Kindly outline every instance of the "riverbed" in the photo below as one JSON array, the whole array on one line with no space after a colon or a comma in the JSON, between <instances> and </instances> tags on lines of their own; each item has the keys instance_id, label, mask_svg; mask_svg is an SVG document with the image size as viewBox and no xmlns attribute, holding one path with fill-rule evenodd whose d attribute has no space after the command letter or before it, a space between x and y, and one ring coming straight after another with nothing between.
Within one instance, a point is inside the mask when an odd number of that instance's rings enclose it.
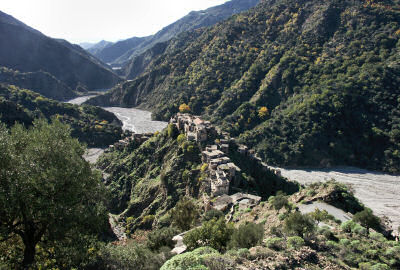
<instances>
[{"instance_id":1,"label":"riverbed","mask_svg":"<svg viewBox=\"0 0 400 270\"><path fill-rule=\"evenodd\" d=\"M154 121L151 120L151 112L137 109L135 108L107 107L104 107L102 108L108 111L114 113L118 119L122 121L123 125L122 130L128 130L134 132L138 134L147 133L154 133L162 130L167 126L168 122ZM89 148L84 156L85 160L93 164L97 162L98 159L104 151L104 149L96 148ZM78 97L66 102L73 104L80 105L89 99L97 95L90 95Z\"/></svg>"},{"instance_id":2,"label":"riverbed","mask_svg":"<svg viewBox=\"0 0 400 270\"><path fill-rule=\"evenodd\" d=\"M122 121L123 125L122 129L131 131L139 134L146 133L152 133L163 130L167 126L168 122L156 121L151 120L151 112L134 108L110 107L103 107L103 109L113 113ZM80 105L89 99L97 95L89 95L80 97L67 101L67 103L75 104Z\"/></svg>"},{"instance_id":3,"label":"riverbed","mask_svg":"<svg viewBox=\"0 0 400 270\"><path fill-rule=\"evenodd\" d=\"M369 171L362 169L351 167L338 167L340 168L320 169L290 169L276 168L281 170L282 176L305 185L316 182L325 182L334 179L351 187L354 191L355 196L366 206L372 209L375 214L380 217L388 217L392 224L393 229L397 230L400 225L400 176L396 176L383 173Z\"/></svg>"}]
</instances>

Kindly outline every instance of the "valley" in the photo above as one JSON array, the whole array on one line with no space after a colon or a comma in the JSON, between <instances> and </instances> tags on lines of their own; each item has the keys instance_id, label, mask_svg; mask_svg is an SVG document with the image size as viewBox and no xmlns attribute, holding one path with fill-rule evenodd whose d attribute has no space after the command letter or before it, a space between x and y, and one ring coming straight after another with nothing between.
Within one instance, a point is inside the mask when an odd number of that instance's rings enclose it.
<instances>
[{"instance_id":1,"label":"valley","mask_svg":"<svg viewBox=\"0 0 400 270\"><path fill-rule=\"evenodd\" d=\"M400 198L398 194L400 194L400 176L391 175L373 171L352 167L337 167L326 169L307 168L303 169L292 169L270 166L271 169L280 170L283 177L293 181L296 181L303 185L319 182L325 182L334 179L339 182L347 185L354 189L355 195L359 200L374 211L380 218L387 218L391 222L390 226L395 230L400 226ZM138 133L144 133L160 131L167 126L167 122L151 121L151 113L146 111L132 108L110 107L103 108L115 114L123 123L123 128ZM68 101L69 103L80 104L95 96L90 96L81 97ZM101 153L97 152L97 159Z\"/></svg>"},{"instance_id":2,"label":"valley","mask_svg":"<svg viewBox=\"0 0 400 270\"><path fill-rule=\"evenodd\" d=\"M292 270L311 269L340 270L400 270L400 0L234 0L202 1L199 11L200 1L155 0L151 7L131 1L97 1L96 6L64 0L15 7L14 0L3 0L0 4L0 177L0 269L165 270ZM23 10L48 20L54 35L28 20ZM65 15L70 18L70 7L76 17L63 29L59 23ZM162 18L160 11L171 20L150 31ZM56 21L47 15L61 9ZM139 15L145 15L147 23L142 23ZM171 15L183 12L173 20ZM77 15L85 13L84 21ZM15 9L5 8L6 2Z\"/></svg>"}]
</instances>

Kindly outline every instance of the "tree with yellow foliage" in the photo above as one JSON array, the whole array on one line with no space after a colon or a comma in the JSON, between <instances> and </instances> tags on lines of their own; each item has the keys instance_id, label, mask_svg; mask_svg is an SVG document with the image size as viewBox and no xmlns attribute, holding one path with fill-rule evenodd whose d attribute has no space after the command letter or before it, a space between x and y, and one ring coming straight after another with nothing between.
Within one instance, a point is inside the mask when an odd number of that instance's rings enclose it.
<instances>
[{"instance_id":1,"label":"tree with yellow foliage","mask_svg":"<svg viewBox=\"0 0 400 270\"><path fill-rule=\"evenodd\" d=\"M267 107L264 106L260 108L258 112L258 116L262 119L265 119L266 117L267 115L268 117L269 112L267 108Z\"/></svg>"},{"instance_id":2,"label":"tree with yellow foliage","mask_svg":"<svg viewBox=\"0 0 400 270\"><path fill-rule=\"evenodd\" d=\"M179 106L179 111L182 113L189 113L191 110L189 106L186 104L184 103Z\"/></svg>"}]
</instances>

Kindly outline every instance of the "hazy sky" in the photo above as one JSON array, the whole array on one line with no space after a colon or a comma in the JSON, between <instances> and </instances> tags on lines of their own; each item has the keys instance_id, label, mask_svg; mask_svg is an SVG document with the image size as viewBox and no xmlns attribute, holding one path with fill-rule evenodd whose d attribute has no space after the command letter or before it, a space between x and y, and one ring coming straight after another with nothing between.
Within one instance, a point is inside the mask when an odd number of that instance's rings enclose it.
<instances>
[{"instance_id":1,"label":"hazy sky","mask_svg":"<svg viewBox=\"0 0 400 270\"><path fill-rule=\"evenodd\" d=\"M113 41L124 39L135 36L144 36L153 34L169 24L188 14L191 10L202 10L228 1L226 0L0 0L0 10L11 15L17 19L51 37L58 38L64 38L73 43L86 42L96 42L103 39Z\"/></svg>"}]
</instances>

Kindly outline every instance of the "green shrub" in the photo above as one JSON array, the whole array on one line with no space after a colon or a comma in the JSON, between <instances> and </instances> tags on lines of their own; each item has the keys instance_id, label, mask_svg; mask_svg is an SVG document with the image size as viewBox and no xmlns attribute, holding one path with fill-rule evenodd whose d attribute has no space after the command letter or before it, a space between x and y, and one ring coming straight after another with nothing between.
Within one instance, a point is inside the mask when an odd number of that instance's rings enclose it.
<instances>
[{"instance_id":1,"label":"green shrub","mask_svg":"<svg viewBox=\"0 0 400 270\"><path fill-rule=\"evenodd\" d=\"M381 229L380 219L374 215L371 209L367 208L362 211L357 213L353 216L353 220L356 222L360 223L362 226L367 228L367 232L369 228L371 228L378 231Z\"/></svg>"},{"instance_id":2,"label":"green shrub","mask_svg":"<svg viewBox=\"0 0 400 270\"><path fill-rule=\"evenodd\" d=\"M277 237L273 238L271 238L267 239L266 244L267 247L271 249L278 250L280 250L284 249L285 243L284 239Z\"/></svg>"},{"instance_id":3,"label":"green shrub","mask_svg":"<svg viewBox=\"0 0 400 270\"><path fill-rule=\"evenodd\" d=\"M212 209L208 211L204 214L203 219L203 221L208 221L213 219L214 218L218 219L225 216L223 212L219 210L213 209Z\"/></svg>"},{"instance_id":4,"label":"green shrub","mask_svg":"<svg viewBox=\"0 0 400 270\"><path fill-rule=\"evenodd\" d=\"M279 210L284 207L288 208L289 206L288 198L285 194L280 191L275 195L277 196L271 196L268 200L268 201L272 206L275 210Z\"/></svg>"},{"instance_id":5,"label":"green shrub","mask_svg":"<svg viewBox=\"0 0 400 270\"><path fill-rule=\"evenodd\" d=\"M150 250L143 247L135 244L131 244L119 246L115 246L110 244L103 248L100 252L99 256L94 264L101 269L124 269L128 270L147 269L159 269L164 262L163 256L154 254Z\"/></svg>"},{"instance_id":6,"label":"green shrub","mask_svg":"<svg viewBox=\"0 0 400 270\"><path fill-rule=\"evenodd\" d=\"M278 215L278 219L281 221L283 221L288 215L288 213L282 213Z\"/></svg>"},{"instance_id":7,"label":"green shrub","mask_svg":"<svg viewBox=\"0 0 400 270\"><path fill-rule=\"evenodd\" d=\"M356 224L356 226L352 228L352 232L358 234L358 235L367 236L368 234L368 233L367 229L358 224Z\"/></svg>"},{"instance_id":8,"label":"green shrub","mask_svg":"<svg viewBox=\"0 0 400 270\"><path fill-rule=\"evenodd\" d=\"M237 255L242 258L248 258L250 254L249 250L246 248L241 248L237 250Z\"/></svg>"},{"instance_id":9,"label":"green shrub","mask_svg":"<svg viewBox=\"0 0 400 270\"><path fill-rule=\"evenodd\" d=\"M173 248L175 244L175 242L171 239L178 233L177 229L173 228L164 228L150 232L147 237L148 238L146 244L147 247L154 251L158 250L162 247L166 246L167 247Z\"/></svg>"},{"instance_id":10,"label":"green shrub","mask_svg":"<svg viewBox=\"0 0 400 270\"><path fill-rule=\"evenodd\" d=\"M190 229L197 219L198 215L198 211L196 206L192 200L186 197L182 198L171 211L171 219L173 224L175 225L180 229L184 231Z\"/></svg>"},{"instance_id":11,"label":"green shrub","mask_svg":"<svg viewBox=\"0 0 400 270\"><path fill-rule=\"evenodd\" d=\"M175 256L166 262L159 270L172 270L201 269L205 269L205 270L209 269L205 264L205 259L211 255L215 257L219 257L219 253L215 250L209 247L202 247L204 248L199 248L191 252L189 252Z\"/></svg>"},{"instance_id":12,"label":"green shrub","mask_svg":"<svg viewBox=\"0 0 400 270\"><path fill-rule=\"evenodd\" d=\"M400 246L396 246L391 248L387 250L386 249L385 255L389 257L393 257L397 256L400 260Z\"/></svg>"},{"instance_id":13,"label":"green shrub","mask_svg":"<svg viewBox=\"0 0 400 270\"><path fill-rule=\"evenodd\" d=\"M341 230L344 232L348 232L346 233L352 232L352 231L356 226L357 224L352 220L348 220L350 221L347 221L341 224Z\"/></svg>"},{"instance_id":14,"label":"green shrub","mask_svg":"<svg viewBox=\"0 0 400 270\"><path fill-rule=\"evenodd\" d=\"M350 244L350 240L346 238L342 238L344 239L340 239L339 242L341 245L346 246Z\"/></svg>"},{"instance_id":15,"label":"green shrub","mask_svg":"<svg viewBox=\"0 0 400 270\"><path fill-rule=\"evenodd\" d=\"M379 263L374 265L369 269L374 270L390 270L390 268L387 264Z\"/></svg>"},{"instance_id":16,"label":"green shrub","mask_svg":"<svg viewBox=\"0 0 400 270\"><path fill-rule=\"evenodd\" d=\"M365 255L367 258L372 260L373 259L377 259L379 255L379 251L377 250L370 249L366 251L365 254Z\"/></svg>"},{"instance_id":17,"label":"green shrub","mask_svg":"<svg viewBox=\"0 0 400 270\"><path fill-rule=\"evenodd\" d=\"M370 238L376 241L385 242L387 240L383 235L383 234L375 232L374 232L370 234Z\"/></svg>"},{"instance_id":18,"label":"green shrub","mask_svg":"<svg viewBox=\"0 0 400 270\"><path fill-rule=\"evenodd\" d=\"M169 124L167 128L167 131L168 137L175 139L178 134L179 134L179 130L177 128L175 124Z\"/></svg>"},{"instance_id":19,"label":"green shrub","mask_svg":"<svg viewBox=\"0 0 400 270\"><path fill-rule=\"evenodd\" d=\"M141 226L145 228L150 229L152 225L155 218L155 216L153 215L147 215L143 217L141 224Z\"/></svg>"},{"instance_id":20,"label":"green shrub","mask_svg":"<svg viewBox=\"0 0 400 270\"><path fill-rule=\"evenodd\" d=\"M313 233L315 229L315 225L313 220L307 215L304 215L299 212L294 212L289 215L285 220L284 227L284 231L289 235L294 235L302 237L307 236Z\"/></svg>"},{"instance_id":21,"label":"green shrub","mask_svg":"<svg viewBox=\"0 0 400 270\"><path fill-rule=\"evenodd\" d=\"M362 270L370 270L372 265L370 264L372 263L366 262L362 262L364 263L359 263L359 269Z\"/></svg>"},{"instance_id":22,"label":"green shrub","mask_svg":"<svg viewBox=\"0 0 400 270\"><path fill-rule=\"evenodd\" d=\"M263 238L264 232L264 230L263 225L252 223L247 223L249 224L244 224L240 225L238 229L234 231L230 242L229 245L230 248L250 248L255 246L261 243Z\"/></svg>"},{"instance_id":23,"label":"green shrub","mask_svg":"<svg viewBox=\"0 0 400 270\"><path fill-rule=\"evenodd\" d=\"M192 250L203 246L208 246L221 251L225 250L226 246L230 239L234 230L233 224L226 224L224 219L220 218L219 220L213 219L209 221L203 223L201 227L195 229L187 233L184 237L184 242L187 246L188 250Z\"/></svg>"},{"instance_id":24,"label":"green shrub","mask_svg":"<svg viewBox=\"0 0 400 270\"><path fill-rule=\"evenodd\" d=\"M326 210L322 210L322 212L320 209L316 208L314 212L310 213L310 215L317 223L318 225L321 221L330 220L334 219L332 215L329 214Z\"/></svg>"},{"instance_id":25,"label":"green shrub","mask_svg":"<svg viewBox=\"0 0 400 270\"><path fill-rule=\"evenodd\" d=\"M339 248L339 246L337 242L329 240L329 241L326 242L327 247L332 248L330 249L335 249Z\"/></svg>"},{"instance_id":26,"label":"green shrub","mask_svg":"<svg viewBox=\"0 0 400 270\"><path fill-rule=\"evenodd\" d=\"M330 229L328 226L324 226L320 228L318 228L318 232L319 234L324 236L326 238L324 239L331 240L335 240L336 238L334 234Z\"/></svg>"},{"instance_id":27,"label":"green shrub","mask_svg":"<svg viewBox=\"0 0 400 270\"><path fill-rule=\"evenodd\" d=\"M186 140L186 136L184 134L180 134L177 138L177 141L179 145L182 145Z\"/></svg>"},{"instance_id":28,"label":"green shrub","mask_svg":"<svg viewBox=\"0 0 400 270\"><path fill-rule=\"evenodd\" d=\"M305 245L305 243L304 239L298 236L292 236L294 237L289 237L287 240L287 246L292 249L299 249L301 247Z\"/></svg>"}]
</instances>

